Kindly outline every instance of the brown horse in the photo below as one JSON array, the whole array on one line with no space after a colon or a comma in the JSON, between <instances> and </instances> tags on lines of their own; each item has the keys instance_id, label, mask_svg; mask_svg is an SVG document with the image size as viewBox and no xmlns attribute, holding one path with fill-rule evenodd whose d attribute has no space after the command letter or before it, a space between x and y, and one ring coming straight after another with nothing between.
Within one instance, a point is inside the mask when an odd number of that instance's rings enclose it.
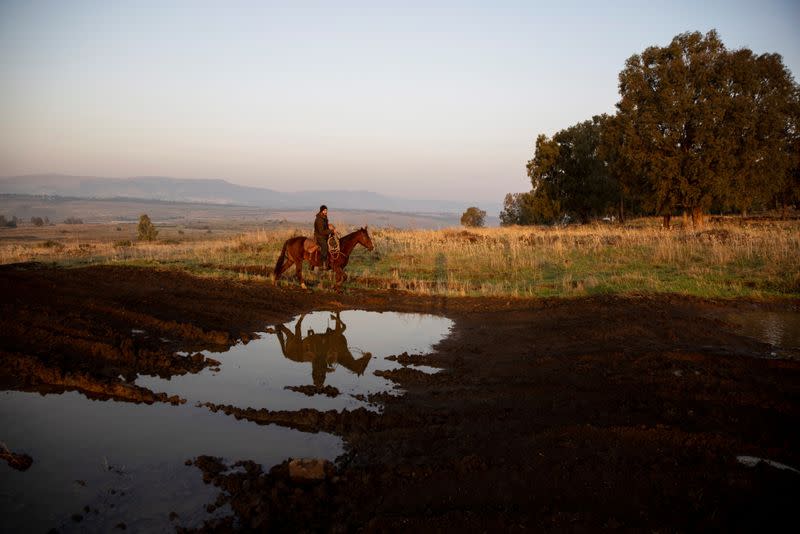
<instances>
[{"instance_id":1,"label":"brown horse","mask_svg":"<svg viewBox=\"0 0 800 534\"><path fill-rule=\"evenodd\" d=\"M302 275L302 267L303 261L307 261L311 267L321 267L321 251L314 241L302 236L288 239L283 246L281 253L275 265L273 283L277 284L279 277L294 263L296 270L296 275L303 289L306 288ZM339 240L339 252L329 251L329 263L335 274L335 284L338 289L347 278L344 269L349 261L349 257L356 245L360 244L372 252L374 248L366 226L356 231L346 235Z\"/></svg>"},{"instance_id":2,"label":"brown horse","mask_svg":"<svg viewBox=\"0 0 800 534\"><path fill-rule=\"evenodd\" d=\"M349 347L345 335L346 326L340 317L340 311L330 317L335 321L335 329L328 327L324 333L316 333L312 330L308 330L306 337L302 336L302 324L305 314L298 319L293 332L284 325L277 325L276 333L283 353L286 358L296 362L310 362L312 366L312 378L315 386L320 389L324 384L326 374L334 370L335 363L358 375L363 375L366 368L372 356L369 352L363 353L359 359L355 359Z\"/></svg>"}]
</instances>

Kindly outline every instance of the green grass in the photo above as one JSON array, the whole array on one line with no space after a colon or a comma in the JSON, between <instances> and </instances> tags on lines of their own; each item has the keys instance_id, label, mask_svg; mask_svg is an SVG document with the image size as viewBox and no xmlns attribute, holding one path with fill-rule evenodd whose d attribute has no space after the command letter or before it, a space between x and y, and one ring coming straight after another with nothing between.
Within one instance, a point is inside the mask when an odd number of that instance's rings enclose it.
<instances>
[{"instance_id":1,"label":"green grass","mask_svg":"<svg viewBox=\"0 0 800 534\"><path fill-rule=\"evenodd\" d=\"M510 228L473 230L407 231L376 229L372 231L375 253L358 247L350 257L348 286L406 290L423 294L450 295L540 297L570 297L604 294L656 294L669 293L715 298L800 298L800 224L796 221L764 224L756 227L726 222L712 227L724 234L683 230L663 231L653 221L643 220L631 226L579 226L565 228ZM57 246L18 243L0 246L0 259L4 264L16 261L54 261L66 267L102 264L126 265L143 268L180 269L202 276L264 281L272 270L284 240L297 232L282 230L261 230L233 236L210 235L204 240L120 244L118 237L95 240L87 238ZM294 284L293 268L284 274L285 283ZM318 279L306 266L303 274L310 280Z\"/></svg>"}]
</instances>

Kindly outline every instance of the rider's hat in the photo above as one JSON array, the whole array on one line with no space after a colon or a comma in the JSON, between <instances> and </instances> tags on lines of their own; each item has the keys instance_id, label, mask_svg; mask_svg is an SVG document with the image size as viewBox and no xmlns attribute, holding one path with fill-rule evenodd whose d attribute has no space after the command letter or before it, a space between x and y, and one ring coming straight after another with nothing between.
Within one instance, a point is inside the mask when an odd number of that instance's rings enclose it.
<instances>
[{"instance_id":1,"label":"rider's hat","mask_svg":"<svg viewBox=\"0 0 800 534\"><path fill-rule=\"evenodd\" d=\"M328 209L327 206L323 204L322 206L321 204L319 211L322 212L323 210L327 210Z\"/></svg>"}]
</instances>

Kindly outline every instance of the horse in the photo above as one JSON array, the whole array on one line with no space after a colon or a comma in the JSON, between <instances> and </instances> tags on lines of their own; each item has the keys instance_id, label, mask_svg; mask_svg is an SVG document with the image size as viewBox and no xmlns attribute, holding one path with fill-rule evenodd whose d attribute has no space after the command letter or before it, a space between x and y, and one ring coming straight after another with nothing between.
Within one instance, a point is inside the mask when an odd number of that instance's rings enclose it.
<instances>
[{"instance_id":1,"label":"horse","mask_svg":"<svg viewBox=\"0 0 800 534\"><path fill-rule=\"evenodd\" d=\"M312 378L315 386L320 389L324 384L326 374L334 370L335 363L360 376L364 374L366 368L372 356L370 352L363 353L359 359L355 359L349 347L345 335L346 326L340 317L340 311L330 317L335 321L335 329L328 327L324 333L316 333L309 329L305 338L302 333L302 324L305 314L301 315L296 324L293 332L284 325L277 325L277 334L283 354L287 359L297 362L310 362L312 366Z\"/></svg>"},{"instance_id":2,"label":"horse","mask_svg":"<svg viewBox=\"0 0 800 534\"><path fill-rule=\"evenodd\" d=\"M273 285L277 284L279 277L293 264L296 268L296 275L302 288L306 289L302 274L302 267L303 261L307 261L311 267L321 267L321 254L319 246L312 240L303 236L291 238L285 242L275 266L273 274ZM370 251L375 249L366 226L340 238L339 245L339 252L329 251L329 264L333 268L335 276L335 286L337 290L347 278L344 269L349 261L349 257L356 245L360 244Z\"/></svg>"}]
</instances>

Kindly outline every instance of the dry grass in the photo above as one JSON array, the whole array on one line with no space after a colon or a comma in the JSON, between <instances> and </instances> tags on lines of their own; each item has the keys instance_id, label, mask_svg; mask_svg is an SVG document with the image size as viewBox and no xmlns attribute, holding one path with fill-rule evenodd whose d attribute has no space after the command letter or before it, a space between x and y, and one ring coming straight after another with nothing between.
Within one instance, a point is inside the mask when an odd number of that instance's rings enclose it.
<instances>
[{"instance_id":1,"label":"dry grass","mask_svg":"<svg viewBox=\"0 0 800 534\"><path fill-rule=\"evenodd\" d=\"M606 225L571 226L566 228L524 227L438 231L377 229L371 231L376 250L372 253L357 247L348 268L353 285L410 291L422 294L503 296L574 296L598 293L675 293L717 297L800 296L800 226L799 222L763 221L745 225L735 219L715 222L702 232L689 229L661 230L656 220L640 220L628 226ZM127 244L128 236L118 239L110 232L61 239L11 239L7 234L0 243L0 263L31 261L55 262L67 265L94 263L171 266L213 276L266 279L285 240L303 232L289 228L249 231L233 236L218 236L214 233L169 236L166 241ZM29 234L32 229L25 229L19 235Z\"/></svg>"}]
</instances>

